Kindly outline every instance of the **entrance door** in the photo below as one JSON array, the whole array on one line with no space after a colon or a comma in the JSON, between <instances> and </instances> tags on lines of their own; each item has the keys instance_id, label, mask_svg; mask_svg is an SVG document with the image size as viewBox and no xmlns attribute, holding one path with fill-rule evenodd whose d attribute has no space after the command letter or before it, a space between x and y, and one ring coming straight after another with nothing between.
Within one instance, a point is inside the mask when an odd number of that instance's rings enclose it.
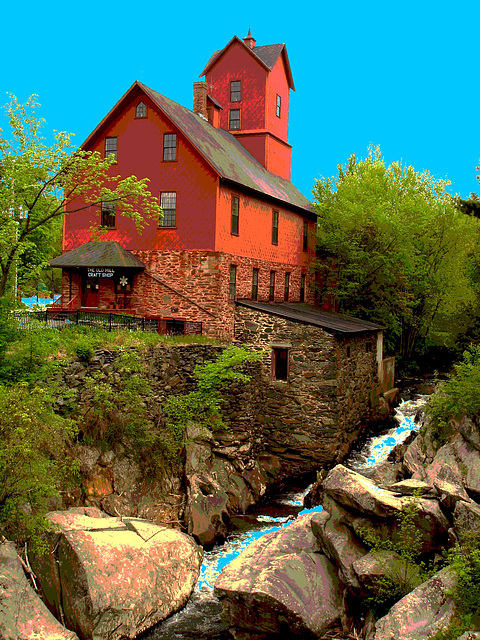
<instances>
[{"instance_id":1,"label":"entrance door","mask_svg":"<svg viewBox=\"0 0 480 640\"><path fill-rule=\"evenodd\" d=\"M87 278L82 293L82 306L84 307L97 308L99 301L99 278Z\"/></svg>"}]
</instances>

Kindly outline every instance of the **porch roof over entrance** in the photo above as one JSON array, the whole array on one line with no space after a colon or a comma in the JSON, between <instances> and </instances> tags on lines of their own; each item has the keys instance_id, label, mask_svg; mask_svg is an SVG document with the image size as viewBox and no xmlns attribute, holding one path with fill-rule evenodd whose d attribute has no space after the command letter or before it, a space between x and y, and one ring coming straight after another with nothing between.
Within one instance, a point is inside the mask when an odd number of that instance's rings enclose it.
<instances>
[{"instance_id":1,"label":"porch roof over entrance","mask_svg":"<svg viewBox=\"0 0 480 640\"><path fill-rule=\"evenodd\" d=\"M98 242L88 242L56 258L52 259L49 263L50 267L70 268L87 267L108 267L145 269L145 264L135 257L135 255L121 246L118 242L112 241L102 241Z\"/></svg>"}]
</instances>

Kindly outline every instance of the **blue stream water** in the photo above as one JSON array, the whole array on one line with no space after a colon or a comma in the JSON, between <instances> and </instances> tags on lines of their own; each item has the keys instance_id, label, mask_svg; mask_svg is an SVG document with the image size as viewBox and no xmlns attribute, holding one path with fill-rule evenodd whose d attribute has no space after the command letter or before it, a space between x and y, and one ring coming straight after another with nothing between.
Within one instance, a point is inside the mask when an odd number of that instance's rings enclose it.
<instances>
[{"instance_id":1,"label":"blue stream water","mask_svg":"<svg viewBox=\"0 0 480 640\"><path fill-rule=\"evenodd\" d=\"M182 611L145 633L142 637L154 640L232 640L220 617L221 606L213 594L213 586L221 571L252 542L265 534L289 525L298 515L313 511L322 511L321 506L308 510L302 509L304 496L309 489L298 487L272 499L260 512L232 519L232 523L235 529L228 537L225 543L205 552L204 560L196 589L187 605ZM359 451L352 454L345 464L356 471L365 475L386 458L391 449L397 444L403 442L415 426L414 418L417 412L426 403L426 396L417 396L416 399L402 402L396 410L396 419L398 425L382 435L371 437Z\"/></svg>"}]
</instances>

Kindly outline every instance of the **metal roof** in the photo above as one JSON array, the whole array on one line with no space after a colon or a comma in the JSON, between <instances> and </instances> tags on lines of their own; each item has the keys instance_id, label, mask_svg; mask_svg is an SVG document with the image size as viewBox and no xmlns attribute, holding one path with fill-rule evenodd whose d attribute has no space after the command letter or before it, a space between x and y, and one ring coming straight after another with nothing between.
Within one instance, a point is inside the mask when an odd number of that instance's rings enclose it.
<instances>
[{"instance_id":1,"label":"metal roof","mask_svg":"<svg viewBox=\"0 0 480 640\"><path fill-rule=\"evenodd\" d=\"M50 267L108 267L145 269L145 264L135 257L132 253L121 246L118 242L110 241L103 241L99 242L88 242L73 250L53 259L48 263Z\"/></svg>"},{"instance_id":2,"label":"metal roof","mask_svg":"<svg viewBox=\"0 0 480 640\"><path fill-rule=\"evenodd\" d=\"M301 210L307 217L316 220L316 214L312 212L310 202L291 182L268 171L261 165L233 135L222 129L216 128L197 114L141 83L136 81L131 89L138 86L149 96L160 109L178 128L207 161L222 179L230 181L254 191L261 197L266 195L284 205L289 205Z\"/></svg>"},{"instance_id":3,"label":"metal roof","mask_svg":"<svg viewBox=\"0 0 480 640\"><path fill-rule=\"evenodd\" d=\"M253 309L271 315L275 315L292 321L320 327L330 333L348 334L350 335L383 330L383 326L357 318L326 312L319 309L311 305L300 303L280 303L260 302L243 299L235 301L238 305Z\"/></svg>"},{"instance_id":4,"label":"metal roof","mask_svg":"<svg viewBox=\"0 0 480 640\"><path fill-rule=\"evenodd\" d=\"M271 71L275 65L280 55L284 54L284 58L288 82L291 89L295 90L294 84L285 44L283 43L277 44L256 46L252 49L241 39L236 36L234 36L223 49L214 51L199 77L205 76L213 65L233 43L240 43L251 54L259 61L266 70Z\"/></svg>"}]
</instances>

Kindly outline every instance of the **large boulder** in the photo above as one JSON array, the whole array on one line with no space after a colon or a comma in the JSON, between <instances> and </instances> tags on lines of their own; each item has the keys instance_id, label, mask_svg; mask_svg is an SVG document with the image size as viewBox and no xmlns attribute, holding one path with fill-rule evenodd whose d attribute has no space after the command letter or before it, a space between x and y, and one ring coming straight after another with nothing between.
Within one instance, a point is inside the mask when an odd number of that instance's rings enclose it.
<instances>
[{"instance_id":1,"label":"large boulder","mask_svg":"<svg viewBox=\"0 0 480 640\"><path fill-rule=\"evenodd\" d=\"M255 636L264 634L301 637L307 639L319 637L341 618L343 607L342 598L343 586L336 573L334 566L326 556L320 553L311 525L314 514L306 514L285 528L265 535L254 542L241 554L226 567L216 582L215 593L222 603L222 615L229 625L251 633Z\"/></svg>"},{"instance_id":2,"label":"large boulder","mask_svg":"<svg viewBox=\"0 0 480 640\"><path fill-rule=\"evenodd\" d=\"M416 507L414 522L420 535L421 553L441 549L446 541L449 527L449 523L436 500L431 498L405 496L379 487L371 480L338 464L328 475L323 484L325 498L323 502L326 510L331 512L332 504L338 503L348 515L343 515L343 519L360 539L365 535L365 529L374 531L381 538L395 540L401 533L399 522L406 507L414 500Z\"/></svg>"},{"instance_id":3,"label":"large boulder","mask_svg":"<svg viewBox=\"0 0 480 640\"><path fill-rule=\"evenodd\" d=\"M455 586L455 577L451 569L446 568L436 574L426 582L424 582L394 605L386 616L377 621L374 640L426 640L432 638L439 630L445 630L453 619L455 612L453 600L449 597L448 592Z\"/></svg>"},{"instance_id":4,"label":"large boulder","mask_svg":"<svg viewBox=\"0 0 480 640\"><path fill-rule=\"evenodd\" d=\"M32 565L37 575L46 601L55 615L83 638L99 640L104 637L110 640L133 638L179 609L186 604L198 577L203 554L192 538L176 530L156 525L137 518L111 518L94 508L48 513L48 518L57 531L51 538L49 552L32 559Z\"/></svg>"},{"instance_id":5,"label":"large boulder","mask_svg":"<svg viewBox=\"0 0 480 640\"><path fill-rule=\"evenodd\" d=\"M434 484L439 480L442 480L455 485L462 486L473 495L480 497L480 451L474 446L465 440L461 434L457 433L450 441L439 449L430 465L424 469L415 473L414 476Z\"/></svg>"},{"instance_id":6,"label":"large boulder","mask_svg":"<svg viewBox=\"0 0 480 640\"><path fill-rule=\"evenodd\" d=\"M27 580L13 542L5 542L0 544L0 639L5 640L78 640L77 635L63 626L51 613L29 584Z\"/></svg>"},{"instance_id":7,"label":"large boulder","mask_svg":"<svg viewBox=\"0 0 480 640\"><path fill-rule=\"evenodd\" d=\"M357 593L361 588L356 574L352 567L353 563L367 553L367 549L354 534L350 527L345 523L340 509L332 504L331 513L325 510L312 516L312 530L322 550L337 567L342 580L352 592Z\"/></svg>"}]
</instances>

